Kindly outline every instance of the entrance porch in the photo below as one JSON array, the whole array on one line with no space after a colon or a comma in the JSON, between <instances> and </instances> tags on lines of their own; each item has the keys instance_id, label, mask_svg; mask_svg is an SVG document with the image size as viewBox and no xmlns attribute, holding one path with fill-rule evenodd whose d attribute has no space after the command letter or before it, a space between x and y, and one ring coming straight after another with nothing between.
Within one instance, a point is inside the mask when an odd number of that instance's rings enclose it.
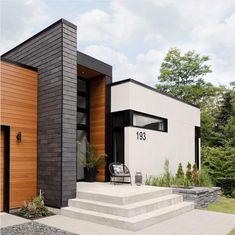
<instances>
[{"instance_id":1,"label":"entrance porch","mask_svg":"<svg viewBox=\"0 0 235 235\"><path fill-rule=\"evenodd\" d=\"M172 194L172 189L170 188L147 186L144 185L140 186L132 186L124 184L117 185L113 185L109 183L103 183L97 182L93 183L79 182L77 185L77 193L76 198L69 200L67 207L61 209L61 214L65 216L88 221L113 227L134 231L136 231L157 223L187 212L194 208L194 204L189 202L183 202L183 199L181 195Z\"/></svg>"}]
</instances>

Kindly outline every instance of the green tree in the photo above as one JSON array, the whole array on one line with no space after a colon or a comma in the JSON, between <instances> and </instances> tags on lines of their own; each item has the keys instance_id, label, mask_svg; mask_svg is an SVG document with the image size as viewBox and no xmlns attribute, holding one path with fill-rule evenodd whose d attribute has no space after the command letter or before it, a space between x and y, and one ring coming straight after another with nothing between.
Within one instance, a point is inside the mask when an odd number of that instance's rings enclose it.
<instances>
[{"instance_id":1,"label":"green tree","mask_svg":"<svg viewBox=\"0 0 235 235\"><path fill-rule=\"evenodd\" d=\"M157 89L182 99L186 101L200 106L206 102L208 97L214 96L215 91L215 87L210 83L206 83L203 79L203 77L212 71L207 63L209 60L209 56L201 56L194 51L189 51L184 54L181 54L180 50L176 48L171 48L166 55L161 65L160 72L158 79L158 83L156 86Z\"/></svg>"},{"instance_id":2,"label":"green tree","mask_svg":"<svg viewBox=\"0 0 235 235\"><path fill-rule=\"evenodd\" d=\"M182 163L179 163L176 175L176 178L180 179L184 178L184 173L182 165Z\"/></svg>"},{"instance_id":3,"label":"green tree","mask_svg":"<svg viewBox=\"0 0 235 235\"><path fill-rule=\"evenodd\" d=\"M192 180L192 169L190 168L192 168L190 163L188 161L187 167L185 168L187 168L186 172L185 176L186 174L186 178L190 183Z\"/></svg>"},{"instance_id":4,"label":"green tree","mask_svg":"<svg viewBox=\"0 0 235 235\"><path fill-rule=\"evenodd\" d=\"M198 172L197 165L195 164L193 164L192 175L192 182L194 186L198 185Z\"/></svg>"},{"instance_id":5,"label":"green tree","mask_svg":"<svg viewBox=\"0 0 235 235\"><path fill-rule=\"evenodd\" d=\"M216 138L214 139L213 146L224 146L228 147L231 146L235 146L234 144L235 140L235 90L233 89L226 89L224 93L223 93L220 101L218 104L218 109L215 115L214 126L214 131L216 134Z\"/></svg>"}]
</instances>

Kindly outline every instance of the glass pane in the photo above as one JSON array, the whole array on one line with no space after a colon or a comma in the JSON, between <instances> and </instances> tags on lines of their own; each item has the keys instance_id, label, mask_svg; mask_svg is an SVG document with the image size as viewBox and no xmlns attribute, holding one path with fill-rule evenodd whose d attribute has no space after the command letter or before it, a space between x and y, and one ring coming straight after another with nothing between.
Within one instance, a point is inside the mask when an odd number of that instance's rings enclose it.
<instances>
[{"instance_id":1,"label":"glass pane","mask_svg":"<svg viewBox=\"0 0 235 235\"><path fill-rule=\"evenodd\" d=\"M80 96L78 96L77 99L77 104L78 106L76 107L81 108L87 108L87 104L86 97Z\"/></svg>"},{"instance_id":2,"label":"glass pane","mask_svg":"<svg viewBox=\"0 0 235 235\"><path fill-rule=\"evenodd\" d=\"M163 119L151 117L146 117L148 116L138 114L134 114L133 119L133 125L136 126L142 127L148 129L163 131L166 131L166 121Z\"/></svg>"},{"instance_id":3,"label":"glass pane","mask_svg":"<svg viewBox=\"0 0 235 235\"><path fill-rule=\"evenodd\" d=\"M77 180L79 180L84 179L84 175L83 166L81 164L81 160L86 158L86 150L87 136L87 132L83 130L77 130Z\"/></svg>"},{"instance_id":4,"label":"glass pane","mask_svg":"<svg viewBox=\"0 0 235 235\"><path fill-rule=\"evenodd\" d=\"M86 113L78 112L77 113L77 124L81 124L86 125L87 123L87 114Z\"/></svg>"},{"instance_id":5,"label":"glass pane","mask_svg":"<svg viewBox=\"0 0 235 235\"><path fill-rule=\"evenodd\" d=\"M123 129L121 130L115 130L113 133L113 151L114 161L115 161L119 162L124 163L124 131Z\"/></svg>"},{"instance_id":6,"label":"glass pane","mask_svg":"<svg viewBox=\"0 0 235 235\"><path fill-rule=\"evenodd\" d=\"M78 79L77 87L78 91L85 92L87 92L87 89L86 82L82 80Z\"/></svg>"}]
</instances>

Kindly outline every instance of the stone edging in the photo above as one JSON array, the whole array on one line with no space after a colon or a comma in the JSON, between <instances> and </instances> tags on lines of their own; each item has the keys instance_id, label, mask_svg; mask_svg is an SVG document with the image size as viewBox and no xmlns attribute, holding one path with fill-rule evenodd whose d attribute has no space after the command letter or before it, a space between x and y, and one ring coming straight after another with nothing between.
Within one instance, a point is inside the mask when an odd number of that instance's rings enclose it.
<instances>
[{"instance_id":1,"label":"stone edging","mask_svg":"<svg viewBox=\"0 0 235 235\"><path fill-rule=\"evenodd\" d=\"M205 188L207 187L196 187L188 189L186 188L175 188L173 187L172 189L173 193L182 195L183 196L183 200L188 201L194 202L195 206L195 208L204 208L208 207L209 203L211 203L219 200L220 196L221 188L219 187Z\"/></svg>"}]
</instances>

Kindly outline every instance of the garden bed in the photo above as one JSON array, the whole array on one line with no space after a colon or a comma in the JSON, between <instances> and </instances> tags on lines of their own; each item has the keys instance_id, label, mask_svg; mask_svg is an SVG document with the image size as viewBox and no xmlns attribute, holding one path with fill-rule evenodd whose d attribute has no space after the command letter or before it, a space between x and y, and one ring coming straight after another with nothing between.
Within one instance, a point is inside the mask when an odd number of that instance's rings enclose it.
<instances>
[{"instance_id":1,"label":"garden bed","mask_svg":"<svg viewBox=\"0 0 235 235\"><path fill-rule=\"evenodd\" d=\"M179 194L183 196L183 200L194 202L195 206L195 208L199 209L200 208L204 208L208 207L209 203L215 202L219 200L220 198L220 188L218 187L206 188L208 187L200 187L186 188L172 187L173 193L175 194Z\"/></svg>"},{"instance_id":2,"label":"garden bed","mask_svg":"<svg viewBox=\"0 0 235 235\"><path fill-rule=\"evenodd\" d=\"M46 215L39 215L25 216L25 214L20 213L18 209L17 211L11 212L9 213L11 214L25 219L34 220L43 218L55 215L56 214L50 211L48 211Z\"/></svg>"}]
</instances>

